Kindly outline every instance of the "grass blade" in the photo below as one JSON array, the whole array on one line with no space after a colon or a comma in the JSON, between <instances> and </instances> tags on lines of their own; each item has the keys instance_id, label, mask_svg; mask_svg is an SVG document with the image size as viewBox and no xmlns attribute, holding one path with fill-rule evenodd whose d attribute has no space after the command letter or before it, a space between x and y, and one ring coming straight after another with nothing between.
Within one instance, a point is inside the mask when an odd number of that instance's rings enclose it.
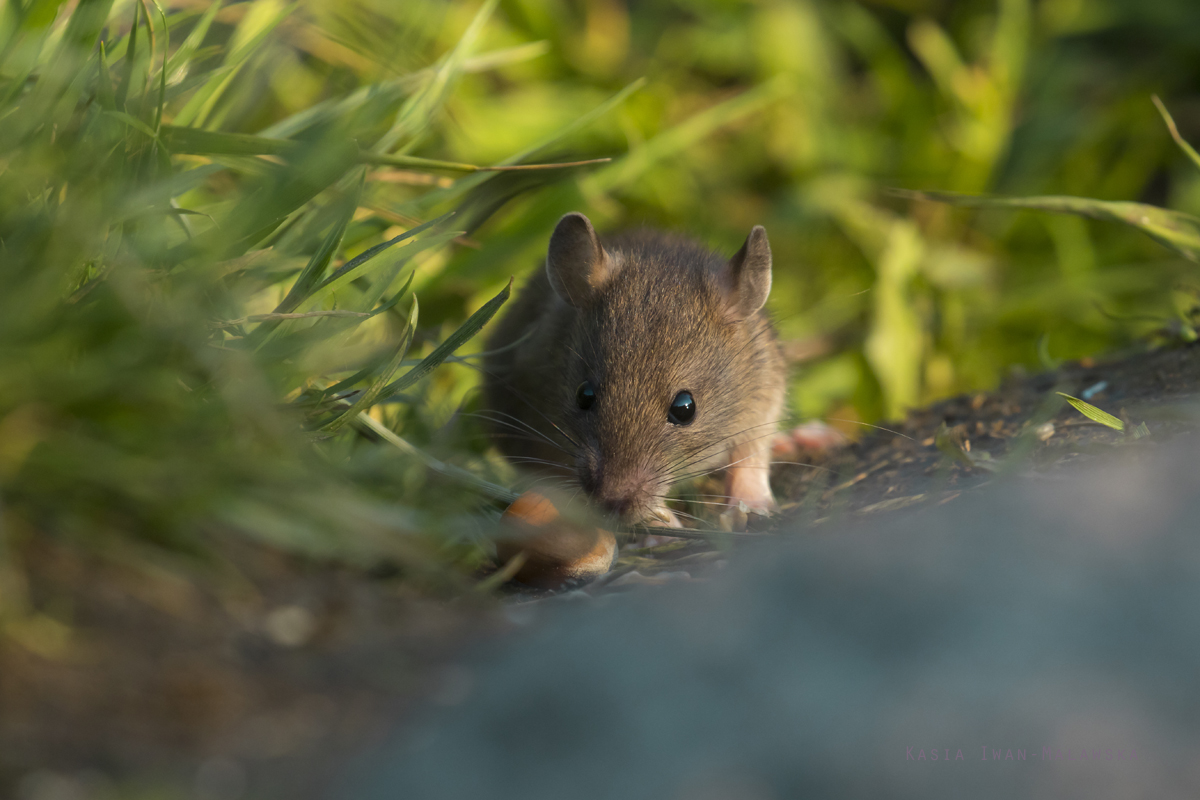
<instances>
[{"instance_id":1,"label":"grass blade","mask_svg":"<svg viewBox=\"0 0 1200 800\"><path fill-rule=\"evenodd\" d=\"M115 101L117 109L126 111L128 94L133 78L137 52L140 12L140 4L134 3L134 17L124 59L123 75L117 90Z\"/></svg>"},{"instance_id":2,"label":"grass blade","mask_svg":"<svg viewBox=\"0 0 1200 800\"><path fill-rule=\"evenodd\" d=\"M369 364L347 378L335 384L324 389L322 393L323 398L335 396L350 389L361 381L365 379L379 367L380 362ZM389 300L370 312L371 316L381 313L395 306L407 292L411 285L415 274L413 270L399 291Z\"/></svg>"},{"instance_id":3,"label":"grass blade","mask_svg":"<svg viewBox=\"0 0 1200 800\"><path fill-rule=\"evenodd\" d=\"M125 112L117 110L103 112L107 115L119 120L125 124L137 130L153 140L158 141L158 137L152 128L142 121Z\"/></svg>"},{"instance_id":4,"label":"grass blade","mask_svg":"<svg viewBox=\"0 0 1200 800\"><path fill-rule=\"evenodd\" d=\"M347 227L354 214L356 202L345 202L345 212L323 240L321 245L308 262L285 297L275 309L274 313L291 313L306 299L311 295L334 256L341 245Z\"/></svg>"},{"instance_id":5,"label":"grass blade","mask_svg":"<svg viewBox=\"0 0 1200 800\"><path fill-rule=\"evenodd\" d=\"M325 288L335 281L394 245L400 242L413 237L453 217L455 212L449 212L440 217L420 224L380 244L373 246L344 264L325 280L318 288Z\"/></svg>"},{"instance_id":6,"label":"grass blade","mask_svg":"<svg viewBox=\"0 0 1200 800\"><path fill-rule=\"evenodd\" d=\"M107 57L105 45L101 42L99 47L97 97L100 107L105 110L111 111L116 109L115 91L111 73L107 63Z\"/></svg>"},{"instance_id":7,"label":"grass blade","mask_svg":"<svg viewBox=\"0 0 1200 800\"><path fill-rule=\"evenodd\" d=\"M593 109L530 147L500 162L501 166L515 165L583 129L612 110L645 85L645 78L639 78ZM486 207L493 204L489 199L492 194L506 194L503 190L489 191L496 173L478 173L457 180L452 187L428 192L413 204L413 209L421 212L445 202L474 193L462 204L480 207ZM487 216L478 212L466 226L469 233Z\"/></svg>"},{"instance_id":8,"label":"grass blade","mask_svg":"<svg viewBox=\"0 0 1200 800\"><path fill-rule=\"evenodd\" d=\"M427 236L404 247L400 259L390 265L390 269L385 271L381 277L373 280L373 286L362 295L366 306L371 307L380 300L400 272L404 265L419 253L442 246L462 235L462 231L447 231ZM361 277L365 261L355 265L358 275L340 268L336 280L331 280L313 292L313 298L321 291L321 297L316 301L323 302L324 298L336 291L353 277ZM410 275L405 287L412 281L415 270Z\"/></svg>"},{"instance_id":9,"label":"grass blade","mask_svg":"<svg viewBox=\"0 0 1200 800\"><path fill-rule=\"evenodd\" d=\"M375 382L357 398L351 407L322 427L322 430L328 433L334 433L356 418L360 412L368 411L376 402L400 366L412 343L418 319L418 302L415 295L406 322L405 330L399 345Z\"/></svg>"},{"instance_id":10,"label":"grass blade","mask_svg":"<svg viewBox=\"0 0 1200 800\"><path fill-rule=\"evenodd\" d=\"M434 117L442 106L461 71L469 51L473 48L485 25L496 7L498 0L485 0L454 48L443 60L441 65L422 89L405 103L397 113L393 125L376 143L372 149L378 153L387 153L403 140L414 141L432 122Z\"/></svg>"},{"instance_id":11,"label":"grass blade","mask_svg":"<svg viewBox=\"0 0 1200 800\"><path fill-rule=\"evenodd\" d=\"M274 124L260 131L259 135L269 137L290 137L322 121L338 118L346 118L370 99L385 104L398 100L411 91L420 89L436 72L432 67L367 86L361 87L343 98L333 98L316 104ZM547 42L535 42L488 52L465 60L460 68L462 73L480 72L528 60L548 52Z\"/></svg>"},{"instance_id":12,"label":"grass blade","mask_svg":"<svg viewBox=\"0 0 1200 800\"><path fill-rule=\"evenodd\" d=\"M400 378L383 388L375 401L378 402L406 389L431 372L478 332L495 314L508 299L511 293L512 283L511 279L505 288L466 320L461 326L415 367Z\"/></svg>"},{"instance_id":13,"label":"grass blade","mask_svg":"<svg viewBox=\"0 0 1200 800\"><path fill-rule=\"evenodd\" d=\"M1121 432L1125 430L1125 423L1118 418L1082 400L1061 392L1056 393L1061 396L1077 410L1086 417L1095 422Z\"/></svg>"},{"instance_id":14,"label":"grass blade","mask_svg":"<svg viewBox=\"0 0 1200 800\"><path fill-rule=\"evenodd\" d=\"M495 50L465 59L460 72L469 73L486 71L506 66L510 66L537 58L550 52L551 48L550 41L540 40Z\"/></svg>"},{"instance_id":15,"label":"grass blade","mask_svg":"<svg viewBox=\"0 0 1200 800\"><path fill-rule=\"evenodd\" d=\"M542 140L501 162L503 165L516 164L555 144L590 125L621 104L645 85L646 78L638 78L627 85L610 98Z\"/></svg>"},{"instance_id":16,"label":"grass blade","mask_svg":"<svg viewBox=\"0 0 1200 800\"><path fill-rule=\"evenodd\" d=\"M220 227L199 234L194 241L178 245L167 254L169 262L180 263L202 253L216 260L227 260L244 254L249 247L264 240L286 223L287 219L319 194L342 179L357 160L357 148L354 142L329 138L323 141L306 143L293 162L284 168L260 159L244 159L256 163L265 174L257 189L244 193L238 203L222 217ZM242 158L231 155L230 160Z\"/></svg>"},{"instance_id":17,"label":"grass blade","mask_svg":"<svg viewBox=\"0 0 1200 800\"><path fill-rule=\"evenodd\" d=\"M613 159L607 157L568 162L536 164L506 164L487 166L481 166L457 162L453 162L403 155L364 153L362 159L365 163L395 166L424 168L472 173L479 172L494 172L562 169L609 162Z\"/></svg>"},{"instance_id":18,"label":"grass blade","mask_svg":"<svg viewBox=\"0 0 1200 800\"><path fill-rule=\"evenodd\" d=\"M369 312L360 312L345 310L319 310L310 312L296 313L273 313L253 315L239 319L219 321L212 324L213 328L227 328L256 323L293 319L329 317L368 318L374 315Z\"/></svg>"},{"instance_id":19,"label":"grass blade","mask_svg":"<svg viewBox=\"0 0 1200 800\"><path fill-rule=\"evenodd\" d=\"M996 197L967 195L945 192L921 192L893 190L894 194L911 199L921 199L962 207L1028 209L1071 214L1100 220L1120 222L1139 229L1155 240L1191 261L1200 261L1200 218L1189 214L1135 202L1104 201L1068 196L1013 197Z\"/></svg>"},{"instance_id":20,"label":"grass blade","mask_svg":"<svg viewBox=\"0 0 1200 800\"><path fill-rule=\"evenodd\" d=\"M436 219L421 224L387 241L372 247L345 263L313 290L313 294L347 280L352 272L394 245L412 237L452 217L455 212L450 212ZM459 230L425 238L416 244L416 248L405 254L409 257L430 247L438 246L461 235Z\"/></svg>"},{"instance_id":21,"label":"grass blade","mask_svg":"<svg viewBox=\"0 0 1200 800\"><path fill-rule=\"evenodd\" d=\"M589 176L582 184L585 195L602 194L629 183L654 166L657 162L682 152L718 129L764 108L794 91L792 82L780 76L697 114L652 139L609 167Z\"/></svg>"},{"instance_id":22,"label":"grass blade","mask_svg":"<svg viewBox=\"0 0 1200 800\"><path fill-rule=\"evenodd\" d=\"M142 215L201 185L213 175L222 170L220 165L206 164L159 180L130 195L115 208L114 219L119 222Z\"/></svg>"},{"instance_id":23,"label":"grass blade","mask_svg":"<svg viewBox=\"0 0 1200 800\"><path fill-rule=\"evenodd\" d=\"M485 480L462 468L440 461L414 446L368 415L359 413L355 422L374 433L403 452L420 460L431 471L474 488L493 499L508 503L515 501L519 493Z\"/></svg>"},{"instance_id":24,"label":"grass blade","mask_svg":"<svg viewBox=\"0 0 1200 800\"><path fill-rule=\"evenodd\" d=\"M187 73L191 60L195 55L207 34L212 23L223 5L223 0L217 0L211 3L182 44L168 60L164 70L168 81L173 84L183 80Z\"/></svg>"},{"instance_id":25,"label":"grass blade","mask_svg":"<svg viewBox=\"0 0 1200 800\"><path fill-rule=\"evenodd\" d=\"M158 12L163 25L162 35L163 41L159 85L158 99L156 104L153 127L156 131L160 130L166 101L167 77L166 64L168 60L170 51L169 26L167 18L162 8L157 1L153 0L155 7Z\"/></svg>"},{"instance_id":26,"label":"grass blade","mask_svg":"<svg viewBox=\"0 0 1200 800\"><path fill-rule=\"evenodd\" d=\"M52 56L48 58L29 97L27 106L32 109L52 109L57 105L77 77L82 66L93 51L112 8L113 0L80 0L72 12ZM31 131L47 122L41 113L36 112L28 119L16 124L7 121L0 129L6 142L18 142ZM30 60L16 79L12 80L2 102L6 104L23 89L34 68L34 61ZM48 28L27 31L37 39L36 50L40 54L47 38ZM32 19L27 18L24 22L35 24Z\"/></svg>"},{"instance_id":27,"label":"grass blade","mask_svg":"<svg viewBox=\"0 0 1200 800\"><path fill-rule=\"evenodd\" d=\"M1173 119L1165 105L1157 95L1152 95L1152 100L1163 119L1173 139L1179 147L1188 157L1196 167L1200 169L1200 154L1181 136Z\"/></svg>"},{"instance_id":28,"label":"grass blade","mask_svg":"<svg viewBox=\"0 0 1200 800\"><path fill-rule=\"evenodd\" d=\"M164 143L173 154L212 155L282 155L295 150L299 143L284 139L277 139L247 134L226 133L191 127L182 127L174 125L163 125L161 132Z\"/></svg>"},{"instance_id":29,"label":"grass blade","mask_svg":"<svg viewBox=\"0 0 1200 800\"><path fill-rule=\"evenodd\" d=\"M271 6L264 4L252 4L251 8L235 30L231 42L231 49L227 54L222 70L217 70L189 101L175 118L175 124L181 126L203 126L222 96L251 55L266 38L291 12L295 6L286 6L271 14ZM263 13L257 13L259 8L263 9Z\"/></svg>"}]
</instances>

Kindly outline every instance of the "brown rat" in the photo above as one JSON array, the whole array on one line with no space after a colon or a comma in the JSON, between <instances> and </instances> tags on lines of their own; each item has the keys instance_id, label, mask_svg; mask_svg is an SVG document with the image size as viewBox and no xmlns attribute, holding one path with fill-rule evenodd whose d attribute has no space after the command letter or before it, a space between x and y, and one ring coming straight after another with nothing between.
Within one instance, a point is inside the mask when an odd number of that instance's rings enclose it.
<instances>
[{"instance_id":1,"label":"brown rat","mask_svg":"<svg viewBox=\"0 0 1200 800\"><path fill-rule=\"evenodd\" d=\"M485 362L484 412L505 455L520 466L565 477L605 509L631 524L657 519L679 526L663 502L673 483L726 466L725 502L765 515L775 508L768 480L771 439L784 404L785 366L773 328L763 309L771 285L771 254L765 230L756 225L740 250L728 260L685 238L654 231L630 232L600 241L587 217L575 212L562 217L551 237L545 269L535 272L488 340Z\"/></svg>"}]
</instances>

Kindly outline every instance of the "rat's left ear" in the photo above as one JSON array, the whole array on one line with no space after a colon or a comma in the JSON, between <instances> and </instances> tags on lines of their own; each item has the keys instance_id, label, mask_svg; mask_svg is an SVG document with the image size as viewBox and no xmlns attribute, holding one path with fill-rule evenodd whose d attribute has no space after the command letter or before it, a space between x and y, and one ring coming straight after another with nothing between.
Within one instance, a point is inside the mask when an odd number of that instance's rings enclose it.
<instances>
[{"instance_id":1,"label":"rat's left ear","mask_svg":"<svg viewBox=\"0 0 1200 800\"><path fill-rule=\"evenodd\" d=\"M580 213L574 212L563 216L558 223L550 239L546 263L546 268L550 284L556 294L571 306L581 308L588 304L611 278L614 271L613 258L604 250L594 229L587 217Z\"/></svg>"},{"instance_id":2,"label":"rat's left ear","mask_svg":"<svg viewBox=\"0 0 1200 800\"><path fill-rule=\"evenodd\" d=\"M770 293L772 257L765 229L760 225L753 228L743 246L730 260L727 267L731 292L730 310L738 319L746 319L763 307Z\"/></svg>"}]
</instances>

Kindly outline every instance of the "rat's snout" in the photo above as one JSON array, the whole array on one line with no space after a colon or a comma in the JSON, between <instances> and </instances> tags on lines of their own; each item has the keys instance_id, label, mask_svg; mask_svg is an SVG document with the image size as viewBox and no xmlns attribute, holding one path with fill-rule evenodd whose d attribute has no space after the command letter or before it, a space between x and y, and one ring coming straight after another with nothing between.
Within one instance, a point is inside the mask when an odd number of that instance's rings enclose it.
<instances>
[{"instance_id":1,"label":"rat's snout","mask_svg":"<svg viewBox=\"0 0 1200 800\"><path fill-rule=\"evenodd\" d=\"M621 519L626 522L631 522L640 521L640 519L630 519L631 516L638 516L633 513L636 505L634 498L627 496L602 496L596 498L600 506L607 512Z\"/></svg>"},{"instance_id":2,"label":"rat's snout","mask_svg":"<svg viewBox=\"0 0 1200 800\"><path fill-rule=\"evenodd\" d=\"M577 468L580 486L596 505L628 524L640 523L649 517L654 506L652 495L656 484L650 471L639 465L626 465L604 459L599 453L592 452L581 458Z\"/></svg>"}]
</instances>

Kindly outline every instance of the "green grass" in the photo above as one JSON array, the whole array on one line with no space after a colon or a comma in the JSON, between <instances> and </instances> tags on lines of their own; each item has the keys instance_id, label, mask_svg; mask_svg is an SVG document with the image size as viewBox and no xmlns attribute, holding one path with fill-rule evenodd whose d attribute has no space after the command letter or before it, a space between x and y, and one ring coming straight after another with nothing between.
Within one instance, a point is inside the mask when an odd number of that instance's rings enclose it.
<instances>
[{"instance_id":1,"label":"green grass","mask_svg":"<svg viewBox=\"0 0 1200 800\"><path fill-rule=\"evenodd\" d=\"M10 553L45 534L102 548L119 539L200 554L227 529L296 551L353 561L472 566L480 557L481 520L508 496L512 473L489 452L469 414L476 402L475 335L537 261L558 215L583 209L604 229L645 222L689 231L732 253L754 223L768 226L777 264L771 306L785 338L830 337L838 346L797 371L791 396L795 413L872 421L941 396L992 387L1009 368L1117 348L1173 321L1190 326L1200 180L1150 102L1154 91L1195 132L1194 81L1200 69L1187 3L1053 2L617 2L409 3L253 0L242 3L10 0L0 7L0 529ZM1097 199L1077 216L950 208L929 198L976 205L1068 205L1041 195ZM1148 205L1161 206L1157 242L1109 219L1140 223Z\"/></svg>"},{"instance_id":2,"label":"green grass","mask_svg":"<svg viewBox=\"0 0 1200 800\"><path fill-rule=\"evenodd\" d=\"M381 79L273 121L269 135L222 130L261 76L280 28L297 15L269 2L242 4L221 31L220 8L168 14L149 4L84 3L47 26L39 6L6 8L2 195L4 252L0 407L5 528L11 538L53 534L102 544L111 533L203 553L206 537L228 526L291 549L352 559L413 558L444 550L465 516L487 502L478 489L496 485L466 469L422 470L431 459L397 434L361 436L378 418L397 428L421 381L482 327L510 294L507 288L446 336L419 327L412 274L465 232L452 226L476 193L498 172L407 155L439 117L447 94L465 71L493 6L482 7L456 46L430 67ZM376 180L396 165L419 191L392 191ZM445 340L413 363L406 361L416 338ZM529 49L487 53L492 67L527 57ZM445 172L477 175L440 189ZM422 222L430 194L445 211Z\"/></svg>"}]
</instances>

